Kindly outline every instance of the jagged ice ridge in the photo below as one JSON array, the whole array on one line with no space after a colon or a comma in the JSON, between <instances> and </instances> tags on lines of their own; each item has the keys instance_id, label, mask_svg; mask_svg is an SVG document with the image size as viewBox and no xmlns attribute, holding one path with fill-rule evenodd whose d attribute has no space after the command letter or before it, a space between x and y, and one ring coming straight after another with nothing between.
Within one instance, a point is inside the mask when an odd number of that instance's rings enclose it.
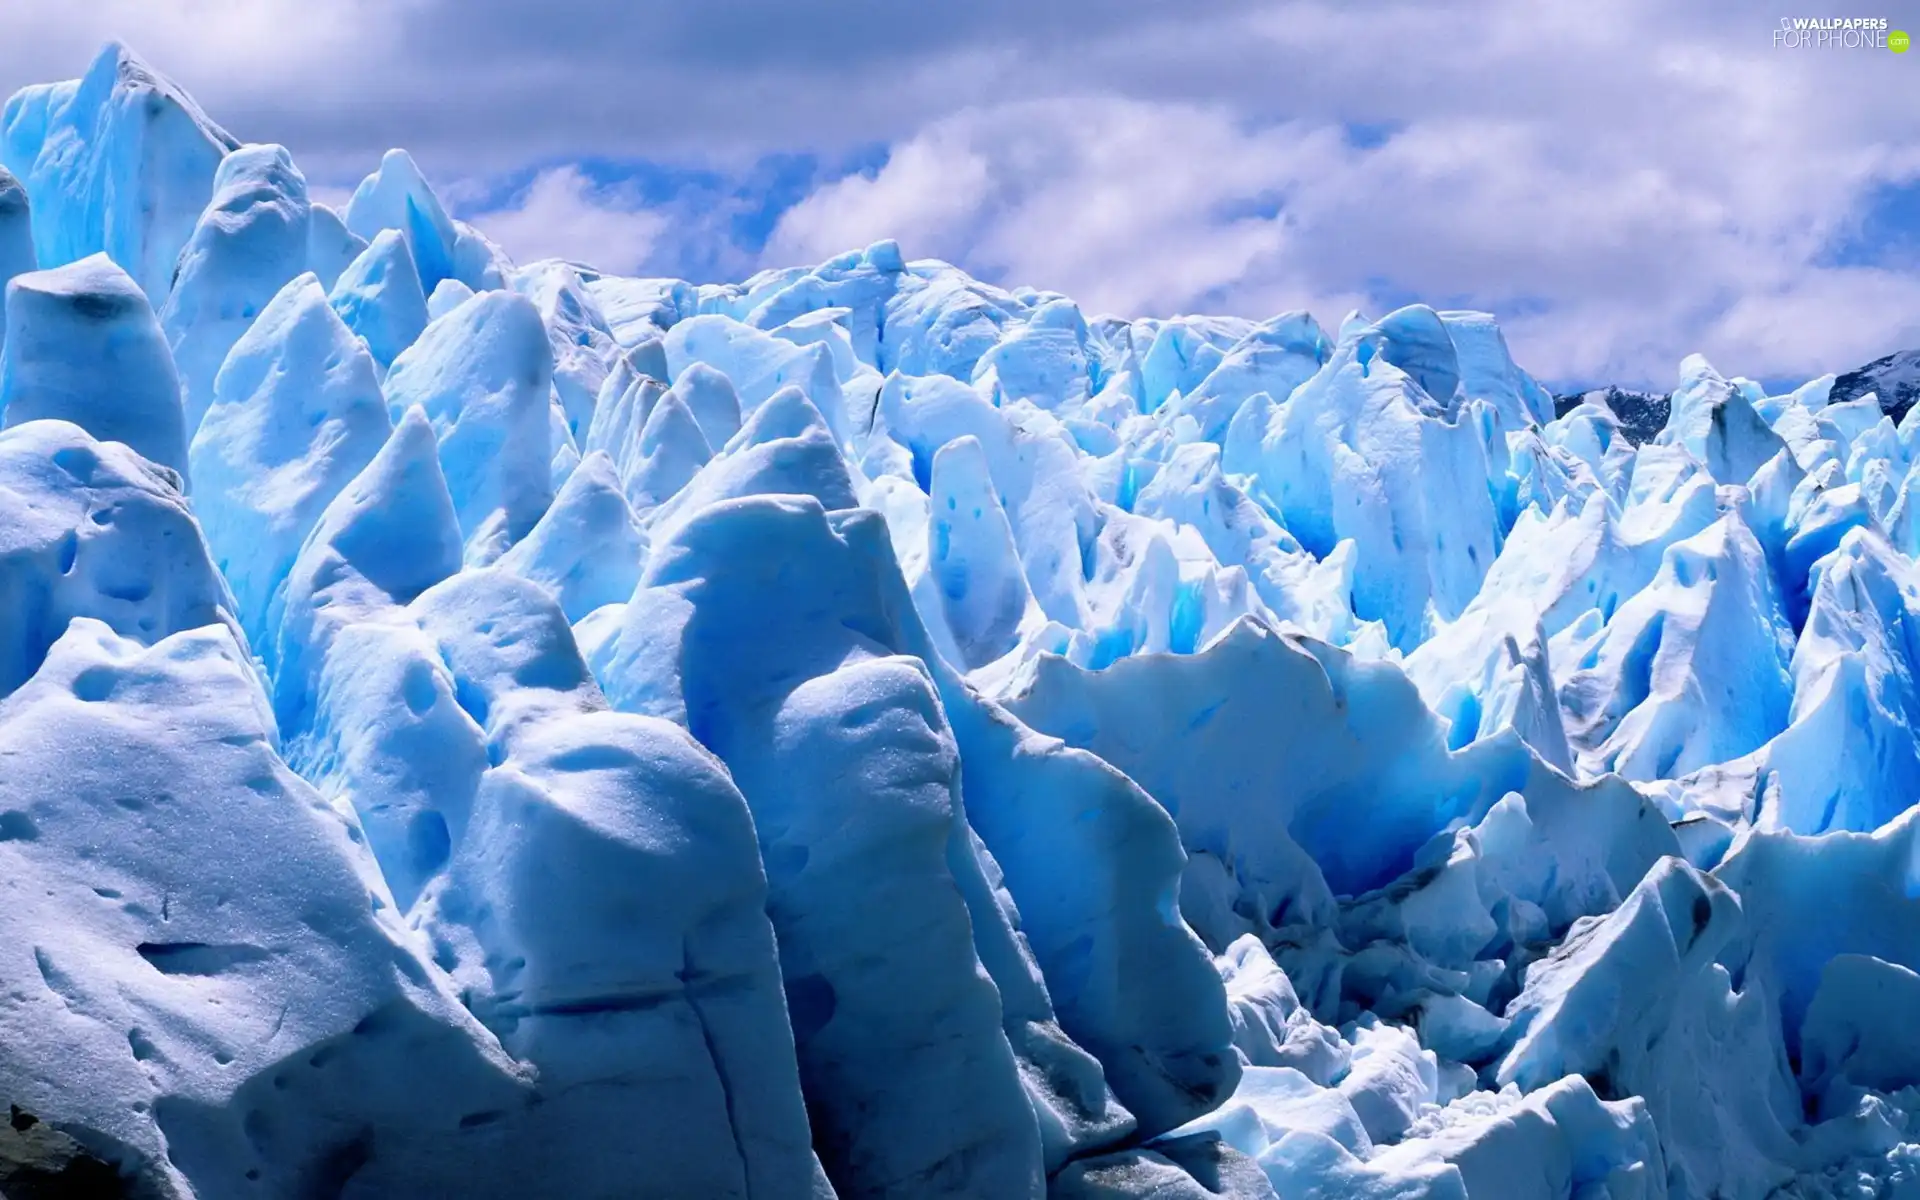
<instances>
[{"instance_id":1,"label":"jagged ice ridge","mask_svg":"<svg viewBox=\"0 0 1920 1200\"><path fill-rule=\"evenodd\" d=\"M1756 1198L1920 1195L1920 817L1920 422L1888 419L1873 395L1831 403L1831 376L1780 397L1689 357L1662 426L1639 445L1599 401L1556 412L1485 314L1407 307L1376 319L1090 318L1061 294L993 287L888 243L730 285L618 277L559 260L518 265L448 212L406 154L390 152L339 213L316 201L284 148L240 143L129 51L110 45L82 78L14 95L0 135L0 1099L157 1197L813 1197Z\"/></svg>"}]
</instances>

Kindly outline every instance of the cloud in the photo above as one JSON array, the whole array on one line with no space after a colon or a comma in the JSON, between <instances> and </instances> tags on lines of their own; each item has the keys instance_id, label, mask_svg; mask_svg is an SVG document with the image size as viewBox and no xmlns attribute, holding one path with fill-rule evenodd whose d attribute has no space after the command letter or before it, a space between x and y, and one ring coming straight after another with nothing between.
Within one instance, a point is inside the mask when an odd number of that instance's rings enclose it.
<instances>
[{"instance_id":1,"label":"cloud","mask_svg":"<svg viewBox=\"0 0 1920 1200\"><path fill-rule=\"evenodd\" d=\"M629 191L597 185L575 166L563 166L542 171L510 204L471 214L470 221L521 264L545 258L564 258L615 273L638 273L649 263L670 220L646 206Z\"/></svg>"},{"instance_id":2,"label":"cloud","mask_svg":"<svg viewBox=\"0 0 1920 1200\"><path fill-rule=\"evenodd\" d=\"M279 141L291 147L309 172L333 178L367 170L389 146L405 145L435 178L467 172L510 173L533 163L597 157L702 158L748 163L765 154L800 149L832 152L907 135L930 119L1017 87L1026 64L1087 42L1153 35L1160 28L1258 7L1260 0L1187 0L1176 13L1157 0L979 0L963 5L902 5L893 0L832 0L797 6L782 0L690 4L682 0L553 0L534 6L511 0L156 0L10 0L0 6L0 91L80 72L102 40L121 37L174 77L244 139Z\"/></svg>"},{"instance_id":3,"label":"cloud","mask_svg":"<svg viewBox=\"0 0 1920 1200\"><path fill-rule=\"evenodd\" d=\"M1832 370L1920 341L1920 277L1910 256L1852 252L1881 197L1920 181L1920 107L1912 104L1914 56L1772 49L1776 19L1735 1L1596 0L1574 7L1527 0L1383 0L1363 5L1263 0L981 0L963 6L844 0L801 6L770 0L558 0L536 8L492 0L99 0L15 0L0 7L0 88L79 70L102 37L125 36L242 138L282 140L316 182L350 187L388 145L407 145L434 179L517 180L525 195L480 216L518 255L560 253L712 278L760 264L816 258L885 236L999 279L1066 291L1093 308L1145 314L1207 308L1256 315L1307 306L1331 324L1352 304L1374 311L1413 298L1496 311L1522 363L1552 380L1665 382L1684 353L1702 349L1726 371L1782 377ZM781 153L828 164L873 143L887 151L847 177L769 184L758 165ZM596 162L672 168L690 181L683 196L622 193ZM1920 25L1912 0L1896 0L1895 24Z\"/></svg>"},{"instance_id":4,"label":"cloud","mask_svg":"<svg viewBox=\"0 0 1920 1200\"><path fill-rule=\"evenodd\" d=\"M1332 8L1279 5L1241 22L1213 80L1226 89L1242 55L1258 56L1297 104L1265 117L1260 103L1089 95L974 106L936 121L897 144L884 168L826 186L786 214L770 243L769 258L811 259L894 232L910 253L946 257L1010 283L1064 290L1094 308L1141 315L1219 309L1255 316L1306 306L1330 324L1353 302L1376 313L1414 298L1501 314L1518 357L1551 380L1666 383L1681 356L1700 349L1729 371L1776 379L1824 373L1920 341L1920 275L1910 261L1838 264L1830 251L1889 187L1920 178L1920 110L1876 103L1909 65L1891 55L1773 52L1766 23L1732 12L1719 21L1681 22L1619 2L1571 21L1532 6Z\"/></svg>"},{"instance_id":5,"label":"cloud","mask_svg":"<svg viewBox=\"0 0 1920 1200\"><path fill-rule=\"evenodd\" d=\"M1285 203L1345 154L1339 132L1305 125L1243 132L1223 110L1087 96L969 110L940 121L898 147L882 170L829 183L784 214L768 243L767 262L812 260L886 236L897 237L910 254L948 258L1004 280L1067 292L1089 309L1122 313L1169 312L1255 285L1272 285L1289 271L1286 253L1296 235ZM1283 207L1271 216L1233 209Z\"/></svg>"}]
</instances>

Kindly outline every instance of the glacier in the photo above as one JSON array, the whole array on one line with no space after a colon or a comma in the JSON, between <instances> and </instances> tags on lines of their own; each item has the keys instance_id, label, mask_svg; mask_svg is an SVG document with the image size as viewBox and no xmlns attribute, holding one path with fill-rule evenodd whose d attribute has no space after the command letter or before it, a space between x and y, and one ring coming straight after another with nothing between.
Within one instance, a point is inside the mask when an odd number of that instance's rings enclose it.
<instances>
[{"instance_id":1,"label":"glacier","mask_svg":"<svg viewBox=\"0 0 1920 1200\"><path fill-rule=\"evenodd\" d=\"M561 259L519 264L452 212L408 153L389 151L339 210L321 201L285 147L239 142L130 49L109 44L78 80L25 88L0 113L0 1096L0 1191L86 1186L142 1197L976 1197L1312 1200L1742 1200L1920 1196L1920 440L1906 354L1778 394L1689 356L1664 400L1609 389L1558 399L1516 363L1493 315L1411 305L1377 317L1091 316L1065 294L993 285L889 242L724 284L620 276Z\"/></svg>"}]
</instances>

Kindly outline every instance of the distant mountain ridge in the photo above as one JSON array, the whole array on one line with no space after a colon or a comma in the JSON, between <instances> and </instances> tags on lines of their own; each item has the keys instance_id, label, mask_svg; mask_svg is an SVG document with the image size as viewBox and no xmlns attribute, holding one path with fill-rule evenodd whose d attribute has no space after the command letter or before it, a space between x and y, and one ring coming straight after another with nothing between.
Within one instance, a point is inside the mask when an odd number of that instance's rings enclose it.
<instances>
[{"instance_id":1,"label":"distant mountain ridge","mask_svg":"<svg viewBox=\"0 0 1920 1200\"><path fill-rule=\"evenodd\" d=\"M1877 394L1881 409L1898 423L1920 399L1920 349L1898 352L1837 376L1829 394L1829 403L1839 403L1861 398L1870 392Z\"/></svg>"},{"instance_id":2,"label":"distant mountain ridge","mask_svg":"<svg viewBox=\"0 0 1920 1200\"><path fill-rule=\"evenodd\" d=\"M1897 423L1920 401L1920 349L1897 352L1834 377L1827 402L1836 404L1860 399L1870 393L1877 395L1881 409ZM1625 436L1635 445L1647 443L1665 427L1671 408L1670 394L1658 394L1611 386L1554 395L1554 408L1556 419L1584 402L1600 403L1615 415Z\"/></svg>"},{"instance_id":3,"label":"distant mountain ridge","mask_svg":"<svg viewBox=\"0 0 1920 1200\"><path fill-rule=\"evenodd\" d=\"M1666 426L1671 408L1670 395L1648 393L1612 386L1555 396L1556 419L1583 403L1597 403L1612 412L1619 424L1623 434L1636 446L1649 441Z\"/></svg>"}]
</instances>

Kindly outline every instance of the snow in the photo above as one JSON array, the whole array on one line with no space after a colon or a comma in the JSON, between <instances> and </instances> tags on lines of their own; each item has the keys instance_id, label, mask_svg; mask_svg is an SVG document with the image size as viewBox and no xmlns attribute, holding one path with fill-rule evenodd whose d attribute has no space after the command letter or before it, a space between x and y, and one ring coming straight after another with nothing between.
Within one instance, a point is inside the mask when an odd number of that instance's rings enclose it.
<instances>
[{"instance_id":1,"label":"snow","mask_svg":"<svg viewBox=\"0 0 1920 1200\"><path fill-rule=\"evenodd\" d=\"M1777 394L1691 355L1666 399L1605 389L1558 402L1519 365L1494 315L1409 305L1379 317L1100 316L1057 292L999 286L887 242L729 284L618 277L557 259L521 265L457 218L405 151L388 152L340 213L316 201L286 148L235 143L178 89L116 44L80 80L25 89L6 104L0 156L0 1098L165 1196L1231 1197L1722 1200L1909 1195L1920 1179L1920 858L1920 420L1906 416L1909 353Z\"/></svg>"},{"instance_id":2,"label":"snow","mask_svg":"<svg viewBox=\"0 0 1920 1200\"><path fill-rule=\"evenodd\" d=\"M1834 403L1846 402L1872 395L1882 411L1898 423L1920 400L1920 353L1910 349L1880 359L1827 381L1832 386L1827 398Z\"/></svg>"}]
</instances>

